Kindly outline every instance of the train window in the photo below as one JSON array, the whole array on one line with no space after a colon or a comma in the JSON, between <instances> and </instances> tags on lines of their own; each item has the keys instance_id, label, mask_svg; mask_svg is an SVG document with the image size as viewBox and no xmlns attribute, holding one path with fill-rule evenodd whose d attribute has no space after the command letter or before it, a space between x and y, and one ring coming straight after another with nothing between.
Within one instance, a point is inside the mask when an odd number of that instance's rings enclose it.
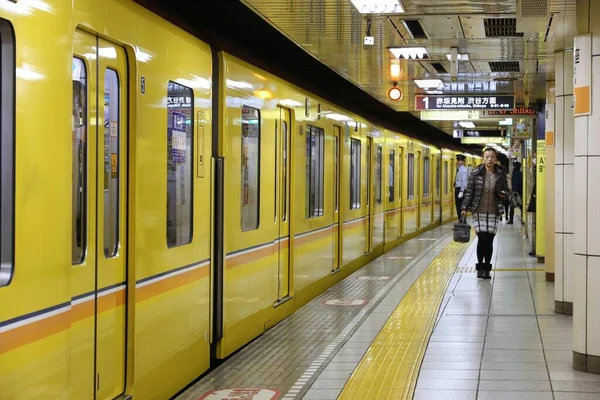
<instances>
[{"instance_id":1,"label":"train window","mask_svg":"<svg viewBox=\"0 0 600 400\"><path fill-rule=\"evenodd\" d=\"M389 175L388 189L389 195L389 202L393 202L395 198L395 172L396 168L395 157L395 151L391 149L389 156L389 167L388 165Z\"/></svg>"},{"instance_id":2,"label":"train window","mask_svg":"<svg viewBox=\"0 0 600 400\"><path fill-rule=\"evenodd\" d=\"M444 194L448 194L449 186L449 168L448 161L445 161L444 164Z\"/></svg>"},{"instance_id":3,"label":"train window","mask_svg":"<svg viewBox=\"0 0 600 400\"><path fill-rule=\"evenodd\" d=\"M117 254L119 239L119 188L120 176L119 172L120 168L120 86L118 74L115 70L107 68L105 72L104 89L104 136L103 140L104 148L104 247L104 253L106 257L113 257Z\"/></svg>"},{"instance_id":4,"label":"train window","mask_svg":"<svg viewBox=\"0 0 600 400\"><path fill-rule=\"evenodd\" d=\"M85 63L80 58L72 58L72 93L73 97L72 116L72 264L80 264L84 261L87 245L87 198L88 194L87 185L87 160L88 156L87 141L87 73Z\"/></svg>"},{"instance_id":5,"label":"train window","mask_svg":"<svg viewBox=\"0 0 600 400\"><path fill-rule=\"evenodd\" d=\"M241 227L242 231L248 231L258 229L259 225L259 195L260 187L259 183L260 171L260 110L243 105L242 110L241 155Z\"/></svg>"},{"instance_id":6,"label":"train window","mask_svg":"<svg viewBox=\"0 0 600 400\"><path fill-rule=\"evenodd\" d=\"M408 199L410 200L414 199L414 181L415 183L414 174L414 154L408 154L408 171L407 169L408 175Z\"/></svg>"},{"instance_id":7,"label":"train window","mask_svg":"<svg viewBox=\"0 0 600 400\"><path fill-rule=\"evenodd\" d=\"M424 168L423 181L424 192L423 195L425 197L429 197L430 193L430 161L429 157L425 157L424 160L424 165L423 170Z\"/></svg>"},{"instance_id":8,"label":"train window","mask_svg":"<svg viewBox=\"0 0 600 400\"><path fill-rule=\"evenodd\" d=\"M282 168L283 180L283 220L287 222L287 205L288 183L288 126L287 121L282 121L282 125L281 127L283 139L283 164Z\"/></svg>"},{"instance_id":9,"label":"train window","mask_svg":"<svg viewBox=\"0 0 600 400\"><path fill-rule=\"evenodd\" d=\"M2 108L1 108L0 131L0 176L2 184L0 188L0 235L0 287L9 285L12 279L14 271L14 235L15 229L14 214L14 203L15 187L14 183L15 163L14 155L15 141L15 106L14 102L15 96L15 63L14 56L15 52L14 33L12 25L7 21L0 19L0 40L1 44L0 57L0 68L1 80L0 91Z\"/></svg>"},{"instance_id":10,"label":"train window","mask_svg":"<svg viewBox=\"0 0 600 400\"><path fill-rule=\"evenodd\" d=\"M441 180L440 171L440 160L437 160L437 162L435 162L436 173L435 174L435 182L436 196L438 196L439 198L440 192L440 178Z\"/></svg>"},{"instance_id":11,"label":"train window","mask_svg":"<svg viewBox=\"0 0 600 400\"><path fill-rule=\"evenodd\" d=\"M194 98L192 89L172 81L168 81L167 89L167 201L166 238L168 248L184 245L191 243L193 235L193 178L192 155L193 143L193 110Z\"/></svg>"},{"instance_id":12,"label":"train window","mask_svg":"<svg viewBox=\"0 0 600 400\"><path fill-rule=\"evenodd\" d=\"M382 204L382 146L378 145L377 147L376 160L376 191L375 195L377 204Z\"/></svg>"},{"instance_id":13,"label":"train window","mask_svg":"<svg viewBox=\"0 0 600 400\"><path fill-rule=\"evenodd\" d=\"M324 130L307 124L306 147L307 145L306 183L307 191L307 217L313 217L322 216L324 212Z\"/></svg>"},{"instance_id":14,"label":"train window","mask_svg":"<svg viewBox=\"0 0 600 400\"><path fill-rule=\"evenodd\" d=\"M334 161L335 165L334 176L334 209L336 213L339 209L339 152L339 137L336 135L334 138Z\"/></svg>"},{"instance_id":15,"label":"train window","mask_svg":"<svg viewBox=\"0 0 600 400\"><path fill-rule=\"evenodd\" d=\"M351 139L350 156L351 157L350 164L350 209L360 209L361 205L361 142L357 139Z\"/></svg>"}]
</instances>

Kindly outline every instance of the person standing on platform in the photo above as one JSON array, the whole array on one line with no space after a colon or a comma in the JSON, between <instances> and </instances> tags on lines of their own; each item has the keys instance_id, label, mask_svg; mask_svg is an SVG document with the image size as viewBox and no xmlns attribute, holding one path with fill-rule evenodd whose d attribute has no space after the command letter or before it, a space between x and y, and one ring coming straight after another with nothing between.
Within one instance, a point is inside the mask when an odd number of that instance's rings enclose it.
<instances>
[{"instance_id":1,"label":"person standing on platform","mask_svg":"<svg viewBox=\"0 0 600 400\"><path fill-rule=\"evenodd\" d=\"M456 155L457 163L458 167L456 173L454 187L455 185L455 202L457 215L460 219L461 213L461 205L462 207L464 193L466 189L468 180L468 175L467 168L464 164L466 158L463 154Z\"/></svg>"},{"instance_id":2,"label":"person standing on platform","mask_svg":"<svg viewBox=\"0 0 600 400\"><path fill-rule=\"evenodd\" d=\"M504 211L504 206L503 202L508 196L509 189L507 175L497 163L498 157L496 150L492 148L485 148L483 155L484 163L475 168L469 177L462 207L461 216L466 217L467 211L473 212L473 222L475 231L478 237L477 252L478 261L476 268L478 278L491 279L490 272L492 268L491 261L493 250L493 241L498 229L499 222Z\"/></svg>"},{"instance_id":3,"label":"person standing on platform","mask_svg":"<svg viewBox=\"0 0 600 400\"><path fill-rule=\"evenodd\" d=\"M511 179L511 184L512 188L511 188L513 192L518 194L520 199L522 199L522 194L523 180L521 168L521 163L517 162L514 162L513 167L513 171ZM508 224L513 224L515 207L511 204Z\"/></svg>"}]
</instances>

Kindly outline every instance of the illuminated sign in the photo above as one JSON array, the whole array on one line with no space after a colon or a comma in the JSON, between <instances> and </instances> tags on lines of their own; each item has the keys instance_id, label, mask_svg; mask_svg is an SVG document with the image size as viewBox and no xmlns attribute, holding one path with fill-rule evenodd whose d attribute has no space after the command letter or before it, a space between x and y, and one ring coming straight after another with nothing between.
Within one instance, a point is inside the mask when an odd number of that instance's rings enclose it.
<instances>
[{"instance_id":1,"label":"illuminated sign","mask_svg":"<svg viewBox=\"0 0 600 400\"><path fill-rule=\"evenodd\" d=\"M427 110L429 111L421 111L421 120L426 121L456 121L460 120L462 121L475 120L479 119L479 110L449 111Z\"/></svg>"},{"instance_id":2,"label":"illuminated sign","mask_svg":"<svg viewBox=\"0 0 600 400\"><path fill-rule=\"evenodd\" d=\"M537 112L531 108L527 107L517 107L511 110L494 110L484 111L484 116L518 116L522 115L527 116L536 116Z\"/></svg>"},{"instance_id":3,"label":"illuminated sign","mask_svg":"<svg viewBox=\"0 0 600 400\"><path fill-rule=\"evenodd\" d=\"M493 144L508 145L508 138L500 137L464 137L460 139L462 144Z\"/></svg>"},{"instance_id":4,"label":"illuminated sign","mask_svg":"<svg viewBox=\"0 0 600 400\"><path fill-rule=\"evenodd\" d=\"M498 129L499 130L453 130L453 138L474 137L506 137L507 131Z\"/></svg>"},{"instance_id":5,"label":"illuminated sign","mask_svg":"<svg viewBox=\"0 0 600 400\"><path fill-rule=\"evenodd\" d=\"M459 96L447 95L435 96L415 95L415 110L467 110L510 109L514 109L514 96L506 95L489 96L483 95L475 96L471 95L465 96Z\"/></svg>"}]
</instances>

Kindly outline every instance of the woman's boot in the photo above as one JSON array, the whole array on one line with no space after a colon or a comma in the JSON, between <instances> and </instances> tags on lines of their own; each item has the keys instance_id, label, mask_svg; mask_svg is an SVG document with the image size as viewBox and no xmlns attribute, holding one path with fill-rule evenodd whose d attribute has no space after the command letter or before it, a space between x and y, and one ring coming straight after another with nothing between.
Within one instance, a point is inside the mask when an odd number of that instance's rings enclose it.
<instances>
[{"instance_id":1,"label":"woman's boot","mask_svg":"<svg viewBox=\"0 0 600 400\"><path fill-rule=\"evenodd\" d=\"M476 265L477 274L477 278L484 278L485 274L485 269L484 271L485 265L486 264L482 264L478 263Z\"/></svg>"},{"instance_id":2,"label":"woman's boot","mask_svg":"<svg viewBox=\"0 0 600 400\"><path fill-rule=\"evenodd\" d=\"M483 279L491 279L491 274L490 274L492 267L492 265L490 264L484 264L483 267L484 270Z\"/></svg>"}]
</instances>

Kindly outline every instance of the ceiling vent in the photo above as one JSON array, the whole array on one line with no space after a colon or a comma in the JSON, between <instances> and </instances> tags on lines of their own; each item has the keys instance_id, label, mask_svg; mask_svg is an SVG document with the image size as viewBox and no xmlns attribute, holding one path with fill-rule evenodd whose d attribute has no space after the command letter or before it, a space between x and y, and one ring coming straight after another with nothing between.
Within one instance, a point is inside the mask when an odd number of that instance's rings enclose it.
<instances>
[{"instance_id":1,"label":"ceiling vent","mask_svg":"<svg viewBox=\"0 0 600 400\"><path fill-rule=\"evenodd\" d=\"M517 32L545 32L550 17L549 8L549 0L517 0L517 9L516 28Z\"/></svg>"},{"instance_id":2,"label":"ceiling vent","mask_svg":"<svg viewBox=\"0 0 600 400\"><path fill-rule=\"evenodd\" d=\"M505 61L501 62L489 62L489 65L492 72L518 72L520 71L519 62L517 61L510 61L508 62Z\"/></svg>"},{"instance_id":3,"label":"ceiling vent","mask_svg":"<svg viewBox=\"0 0 600 400\"><path fill-rule=\"evenodd\" d=\"M445 74L449 72L445 69L445 68L442 63L436 62L432 62L431 65L436 71L439 74Z\"/></svg>"},{"instance_id":4,"label":"ceiling vent","mask_svg":"<svg viewBox=\"0 0 600 400\"><path fill-rule=\"evenodd\" d=\"M419 20L402 20L406 28L409 32L412 35L413 39L429 39L429 37L425 31L423 27L423 26Z\"/></svg>"},{"instance_id":5,"label":"ceiling vent","mask_svg":"<svg viewBox=\"0 0 600 400\"><path fill-rule=\"evenodd\" d=\"M516 18L485 18L483 22L484 22L484 26L486 37L494 37L498 38L503 37L523 37L523 33L517 32L516 27Z\"/></svg>"}]
</instances>

